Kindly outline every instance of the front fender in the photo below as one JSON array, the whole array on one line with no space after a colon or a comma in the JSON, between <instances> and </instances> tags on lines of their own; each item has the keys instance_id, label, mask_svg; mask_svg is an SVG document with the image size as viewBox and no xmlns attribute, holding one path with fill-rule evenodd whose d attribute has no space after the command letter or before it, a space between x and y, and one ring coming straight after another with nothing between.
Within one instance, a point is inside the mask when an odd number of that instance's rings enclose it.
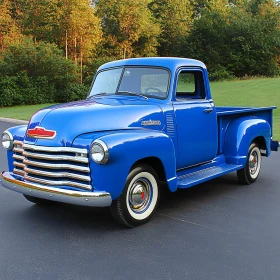
<instances>
[{"instance_id":1,"label":"front fender","mask_svg":"<svg viewBox=\"0 0 280 280\"><path fill-rule=\"evenodd\" d=\"M27 128L27 125L18 125L20 126L15 126L8 129L6 130L9 131L13 136L14 140L23 141L24 139Z\"/></svg>"},{"instance_id":2,"label":"front fender","mask_svg":"<svg viewBox=\"0 0 280 280\"><path fill-rule=\"evenodd\" d=\"M269 156L271 152L270 142L271 140L271 128L268 122L262 119L255 117L241 117L234 120L230 123L227 129L224 142L224 152L227 163L234 164L241 164L245 166L249 147L253 140L258 137L263 137L266 145L266 156Z\"/></svg>"},{"instance_id":3,"label":"front fender","mask_svg":"<svg viewBox=\"0 0 280 280\"><path fill-rule=\"evenodd\" d=\"M27 125L22 125L18 126L12 127L6 130L7 131L9 131L13 137L14 140L23 141L24 139L27 128ZM14 167L13 164L14 159L13 158L13 151L11 150L7 150L7 154L8 168L10 172L12 172Z\"/></svg>"},{"instance_id":4,"label":"front fender","mask_svg":"<svg viewBox=\"0 0 280 280\"><path fill-rule=\"evenodd\" d=\"M168 184L171 191L175 191L177 187L176 166L175 150L172 140L166 135L160 132L155 131L139 130L128 131L128 130L101 136L97 139L104 141L108 147L109 151L109 160L107 164L103 165L97 164L91 160L90 164L93 184L94 188L100 191L103 190L110 193L113 199L116 199L121 193L125 184L126 179L133 164L139 160L149 157L155 157L161 160L164 168Z\"/></svg>"}]
</instances>

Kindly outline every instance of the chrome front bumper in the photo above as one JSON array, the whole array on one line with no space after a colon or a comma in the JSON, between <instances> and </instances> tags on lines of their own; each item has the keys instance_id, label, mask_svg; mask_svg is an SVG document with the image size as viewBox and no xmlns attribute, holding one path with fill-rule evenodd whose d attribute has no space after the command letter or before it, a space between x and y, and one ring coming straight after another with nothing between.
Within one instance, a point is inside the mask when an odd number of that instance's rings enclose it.
<instances>
[{"instance_id":1,"label":"chrome front bumper","mask_svg":"<svg viewBox=\"0 0 280 280\"><path fill-rule=\"evenodd\" d=\"M26 182L17 180L11 173L7 172L3 172L1 176L1 182L2 186L6 188L14 191L23 194L48 200L78 205L89 206L102 207L106 207L111 205L112 200L110 194L106 192L76 191L68 190L52 187L50 187L34 183Z\"/></svg>"}]
</instances>

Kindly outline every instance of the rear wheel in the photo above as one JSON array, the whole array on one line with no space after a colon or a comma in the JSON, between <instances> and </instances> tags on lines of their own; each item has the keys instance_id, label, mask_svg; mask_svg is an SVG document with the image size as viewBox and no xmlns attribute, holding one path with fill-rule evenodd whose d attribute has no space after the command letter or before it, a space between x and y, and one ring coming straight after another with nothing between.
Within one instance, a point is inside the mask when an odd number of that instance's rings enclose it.
<instances>
[{"instance_id":1,"label":"rear wheel","mask_svg":"<svg viewBox=\"0 0 280 280\"><path fill-rule=\"evenodd\" d=\"M240 183L249 185L250 184L255 182L260 172L261 166L261 162L262 158L261 157L261 153L259 147L256 143L252 143L250 146L248 153L247 160L246 164L243 169L237 171L237 175Z\"/></svg>"},{"instance_id":2,"label":"rear wheel","mask_svg":"<svg viewBox=\"0 0 280 280\"><path fill-rule=\"evenodd\" d=\"M27 195L23 195L27 200L38 205L47 205L53 203L53 201L51 201L35 197Z\"/></svg>"},{"instance_id":3,"label":"rear wheel","mask_svg":"<svg viewBox=\"0 0 280 280\"><path fill-rule=\"evenodd\" d=\"M140 165L142 166L135 167L129 174L124 188L122 193L119 198L113 201L111 207L110 207L112 215L117 222L124 225L129 227L133 227L141 225L149 221L154 213L157 207L159 199L159 181L156 173L150 166L146 165Z\"/></svg>"}]
</instances>

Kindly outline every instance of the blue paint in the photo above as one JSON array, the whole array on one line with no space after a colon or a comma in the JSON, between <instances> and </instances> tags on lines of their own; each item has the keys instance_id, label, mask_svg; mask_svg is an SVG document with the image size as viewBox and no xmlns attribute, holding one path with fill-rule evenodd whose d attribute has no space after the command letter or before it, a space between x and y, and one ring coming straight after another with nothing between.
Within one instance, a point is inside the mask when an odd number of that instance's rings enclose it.
<instances>
[{"instance_id":1,"label":"blue paint","mask_svg":"<svg viewBox=\"0 0 280 280\"><path fill-rule=\"evenodd\" d=\"M98 138L106 143L109 149L109 160L108 164L102 165L97 164L91 160L90 162L91 174L94 188L98 190L103 190L111 193L113 199L117 198L121 193L130 170L134 163L140 160L153 157L158 158L162 161L165 170L166 178L169 183L169 188L174 192L177 188L176 165L175 149L172 140L164 133L157 131L140 129L138 130L125 130L116 132L98 137ZM80 147L81 143L85 143L85 138L83 136L76 138L73 144ZM89 146L92 141L91 139L87 139ZM91 136L96 139L97 134Z\"/></svg>"},{"instance_id":2,"label":"blue paint","mask_svg":"<svg viewBox=\"0 0 280 280\"><path fill-rule=\"evenodd\" d=\"M201 169L201 170L194 173L191 173L182 177L179 177L178 182L178 188L188 188L193 186L215 178L226 174L237 170L243 167L241 166L243 165L226 164L222 164L224 165L217 165L212 167Z\"/></svg>"},{"instance_id":3,"label":"blue paint","mask_svg":"<svg viewBox=\"0 0 280 280\"><path fill-rule=\"evenodd\" d=\"M83 148L89 150L93 141L99 139L105 142L109 150L109 160L107 164L101 165L97 164L89 157L90 174L92 181L93 190L109 192L114 200L121 194L131 168L140 160L155 159L159 160L162 164L166 181L171 191L175 191L179 188L186 188L233 171L242 168L246 162L248 149L252 141L258 137L264 140L266 151L266 156L278 149L279 143L272 140L272 112L276 107L263 108L233 107L215 107L211 95L206 67L202 62L190 59L176 58L141 58L116 61L104 64L98 69L97 73L106 69L143 66L148 67L161 67L168 70L170 74L168 85L168 96L164 99L150 97L146 99L140 96L124 95L116 95L100 96L80 101L52 106L41 110L34 114L27 126L18 126L9 129L15 140L23 141L29 144L51 147L68 147ZM199 93L189 98L177 98L176 93L179 74L184 71L200 73L202 80L198 87ZM29 138L26 134L27 128L34 128L39 126L58 132L53 140ZM9 171L13 172L13 152L7 151ZM150 121L158 121L157 125L142 125ZM76 189L62 186L61 188Z\"/></svg>"},{"instance_id":4,"label":"blue paint","mask_svg":"<svg viewBox=\"0 0 280 280\"><path fill-rule=\"evenodd\" d=\"M245 165L246 161L246 157L248 152L248 148L254 139L258 137L262 137L265 142L266 146L266 156L269 156L271 151L271 128L269 124L266 120L255 117L242 117L232 120L227 129L225 137L224 153L226 158L226 162L232 164L240 164Z\"/></svg>"}]
</instances>

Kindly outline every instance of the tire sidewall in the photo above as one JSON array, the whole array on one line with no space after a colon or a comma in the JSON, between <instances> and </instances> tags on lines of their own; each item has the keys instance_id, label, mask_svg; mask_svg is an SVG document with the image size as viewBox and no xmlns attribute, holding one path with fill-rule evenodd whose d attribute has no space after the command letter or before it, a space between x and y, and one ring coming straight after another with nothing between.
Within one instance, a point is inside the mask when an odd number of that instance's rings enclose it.
<instances>
[{"instance_id":1,"label":"tire sidewall","mask_svg":"<svg viewBox=\"0 0 280 280\"><path fill-rule=\"evenodd\" d=\"M250 146L248 153L248 156L246 164L246 169L245 171L247 179L250 183L252 183L256 181L260 173L261 167L261 160L262 162L261 154L260 150L257 144L253 143ZM258 165L256 173L255 172L254 176L251 175L249 165L250 156L253 150L257 152L258 158Z\"/></svg>"},{"instance_id":2,"label":"tire sidewall","mask_svg":"<svg viewBox=\"0 0 280 280\"><path fill-rule=\"evenodd\" d=\"M118 199L119 200L118 207L121 207L122 213L129 226L136 226L141 225L145 223L150 220L157 208L159 200L159 182L158 177L156 173L150 166L146 165L142 165L133 169L129 174L124 188L122 194ZM152 192L152 196L151 201L145 211L141 213L136 213L130 208L129 203L129 192L135 181L140 178L144 178L148 180L151 184Z\"/></svg>"}]
</instances>

